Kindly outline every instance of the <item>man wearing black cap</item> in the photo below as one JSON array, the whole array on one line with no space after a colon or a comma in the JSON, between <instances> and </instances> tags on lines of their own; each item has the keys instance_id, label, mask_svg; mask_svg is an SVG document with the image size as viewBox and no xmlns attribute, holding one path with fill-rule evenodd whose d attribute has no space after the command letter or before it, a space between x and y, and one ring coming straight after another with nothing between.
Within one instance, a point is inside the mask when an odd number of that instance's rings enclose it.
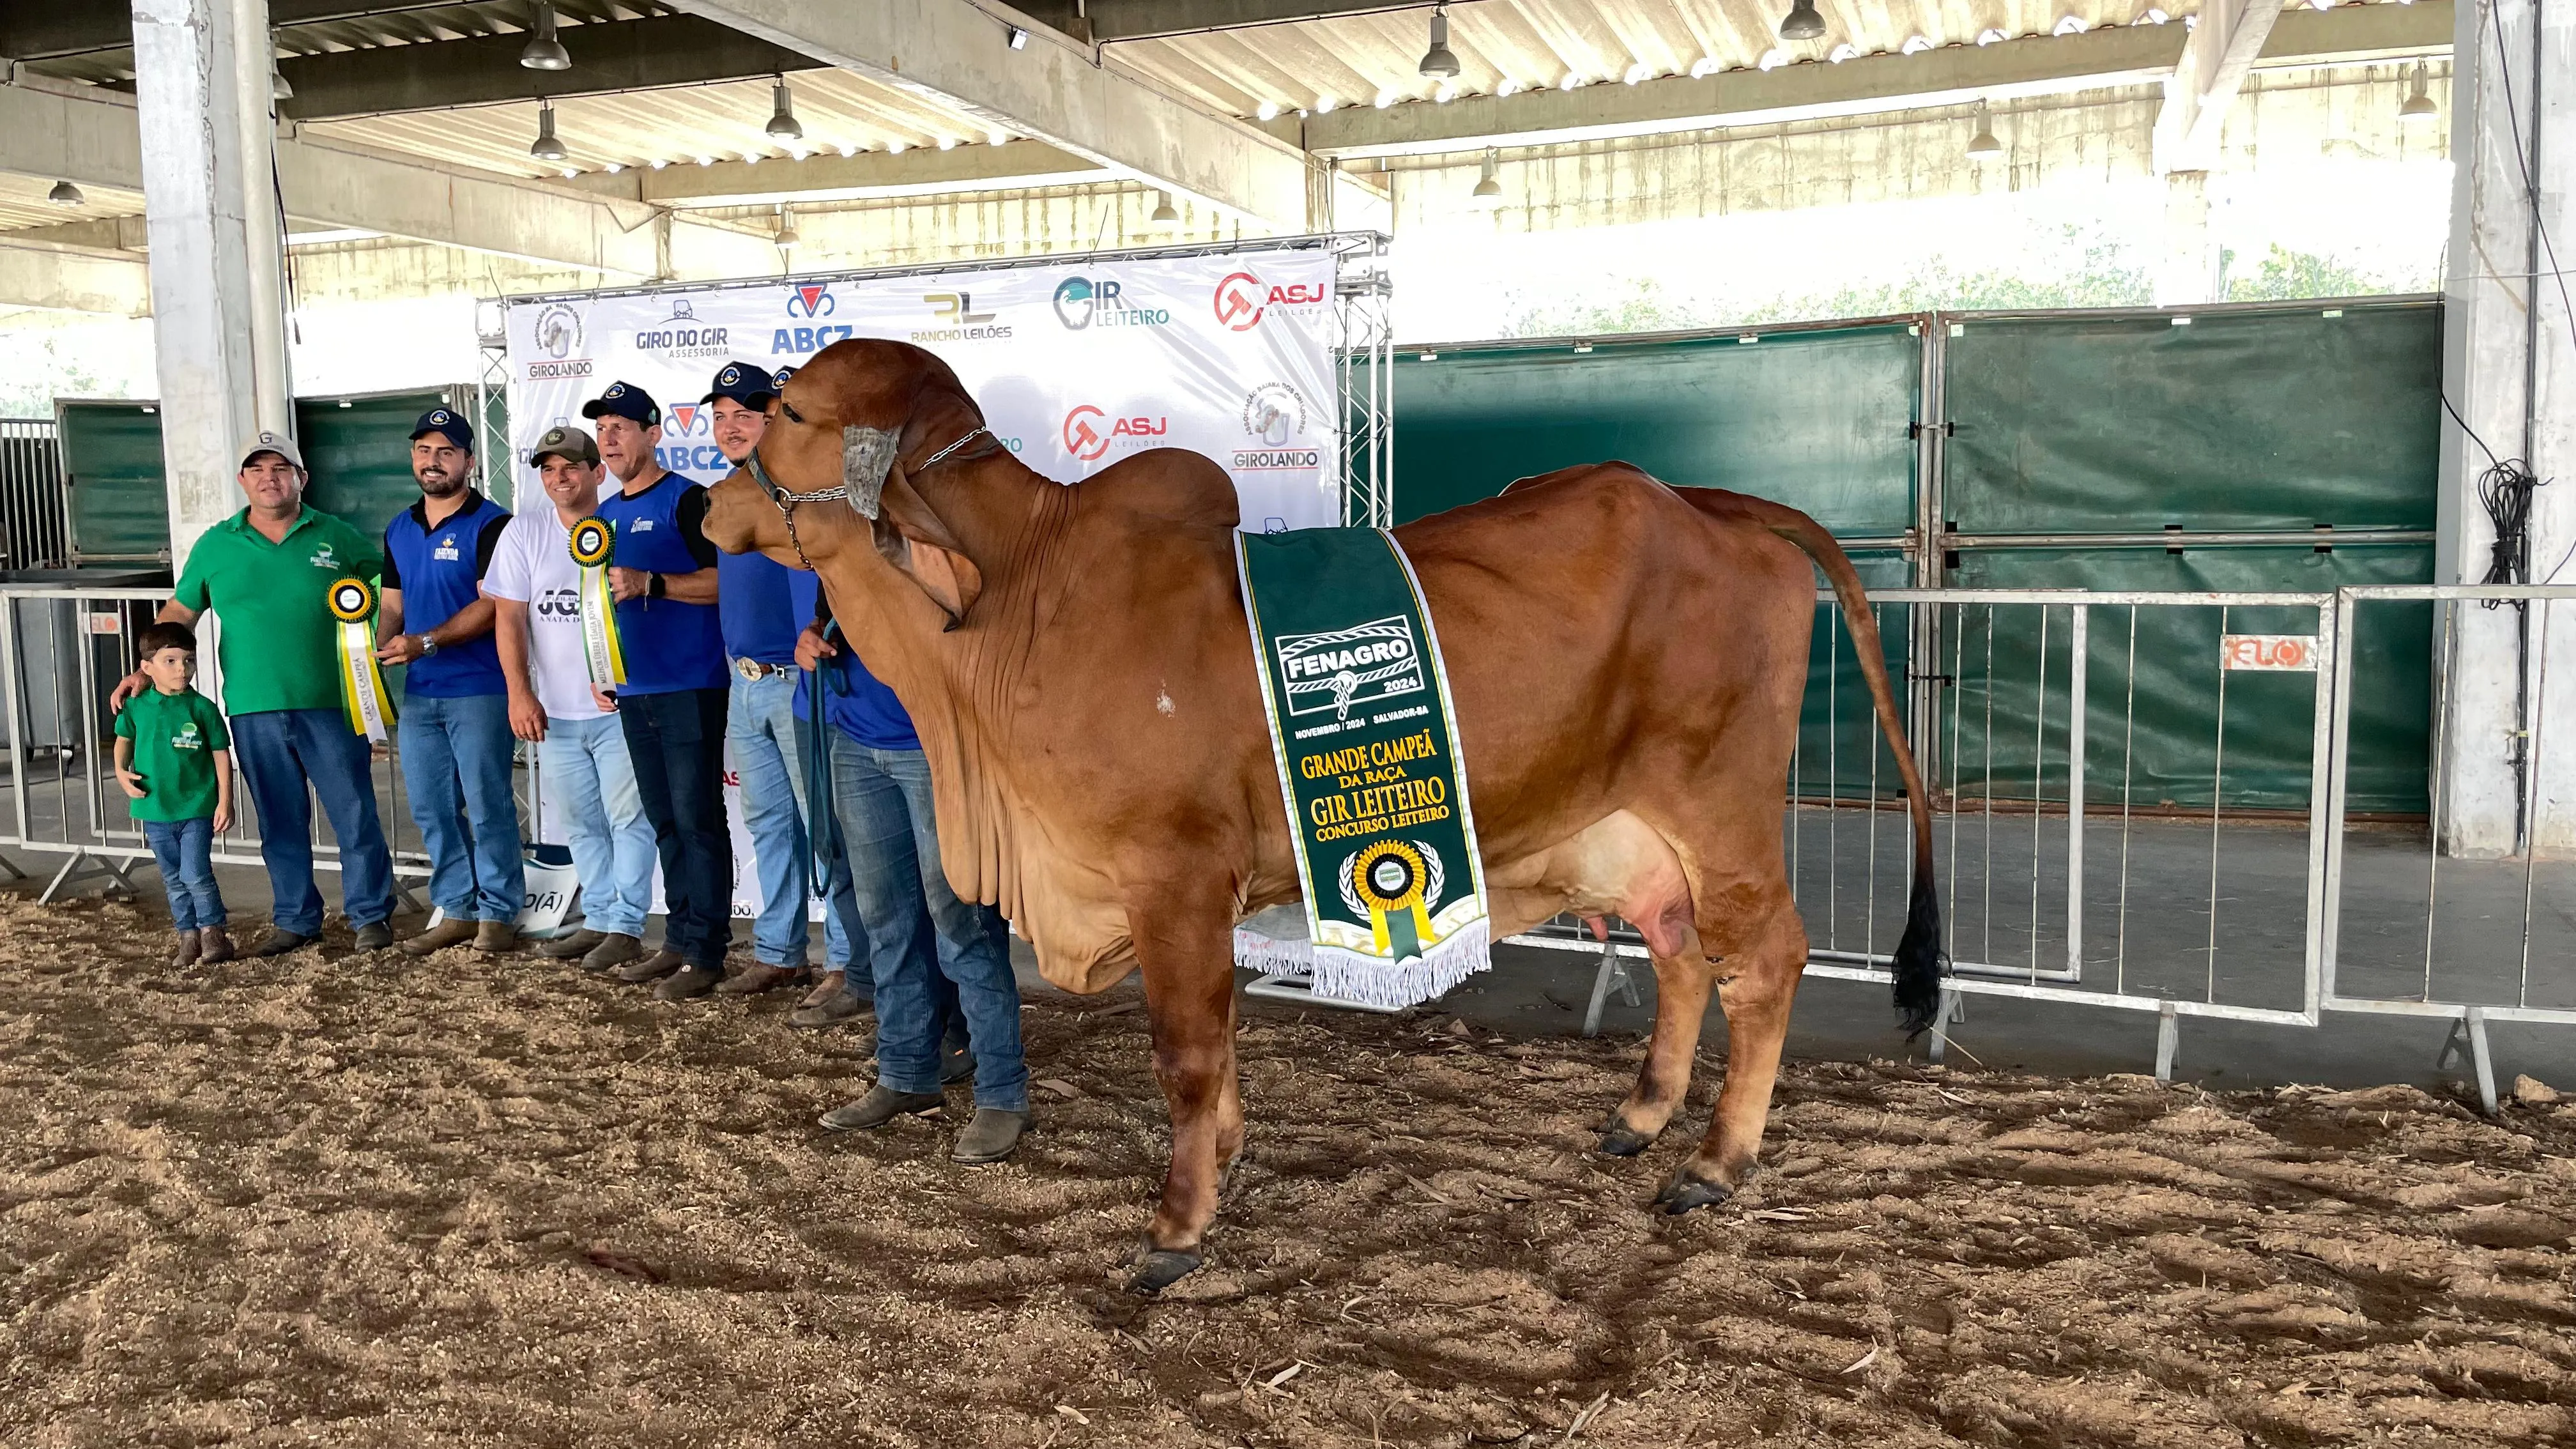
<instances>
[{"instance_id":1,"label":"man wearing black cap","mask_svg":"<svg viewBox=\"0 0 2576 1449\"><path fill-rule=\"evenodd\" d=\"M614 700L646 811L659 839L666 921L663 950L616 973L634 985L657 980L656 999L678 1001L706 994L720 982L731 935L732 858L722 795L723 752L727 712L727 670L718 607L718 551L703 535L706 489L666 471L657 459L662 412L643 389L619 380L582 410L596 424L598 451L620 486L596 511L617 530L610 575L627 678Z\"/></svg>"},{"instance_id":2,"label":"man wearing black cap","mask_svg":"<svg viewBox=\"0 0 2576 1449\"><path fill-rule=\"evenodd\" d=\"M431 897L443 920L400 944L414 956L465 943L486 954L511 948L524 898L524 863L512 776L514 749L504 680L493 639L494 603L479 588L510 515L472 488L474 432L463 416L440 406L420 416L411 435L411 461L423 498L387 524L377 658L389 665L408 665L397 729L406 790L432 866Z\"/></svg>"},{"instance_id":3,"label":"man wearing black cap","mask_svg":"<svg viewBox=\"0 0 2576 1449\"><path fill-rule=\"evenodd\" d=\"M816 576L754 552L719 555L719 617L731 671L726 740L740 784L744 819L753 846L761 903L754 925L754 964L714 988L721 995L751 995L788 984L808 970L811 839L796 725L799 672L794 661L801 624L815 614ZM737 360L720 367L703 402L710 412L712 440L729 463L739 467L758 445L778 384L766 368ZM826 975L841 978L851 963L853 934L863 935L847 866L835 849L826 870L831 895L825 923ZM831 981L835 999L843 982Z\"/></svg>"}]
</instances>

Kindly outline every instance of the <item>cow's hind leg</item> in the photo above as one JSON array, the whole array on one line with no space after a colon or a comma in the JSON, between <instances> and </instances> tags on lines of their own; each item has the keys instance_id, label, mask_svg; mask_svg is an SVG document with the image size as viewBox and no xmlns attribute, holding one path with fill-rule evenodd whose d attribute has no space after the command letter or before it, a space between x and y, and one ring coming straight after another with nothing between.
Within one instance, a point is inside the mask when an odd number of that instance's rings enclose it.
<instances>
[{"instance_id":1,"label":"cow's hind leg","mask_svg":"<svg viewBox=\"0 0 2576 1449\"><path fill-rule=\"evenodd\" d=\"M1225 1171L1241 1150L1244 1128L1234 1041L1235 996L1229 912L1225 903L1164 900L1130 907L1131 934L1142 967L1153 1046L1154 1071L1168 1101L1173 1150L1161 1197L1129 1287L1139 1293L1155 1293L1200 1265L1205 1231L1216 1212Z\"/></svg>"},{"instance_id":2,"label":"cow's hind leg","mask_svg":"<svg viewBox=\"0 0 2576 1449\"><path fill-rule=\"evenodd\" d=\"M1648 1053L1632 1093L1613 1111L1598 1144L1600 1152L1621 1157L1641 1154L1663 1130L1686 1098L1713 978L1711 964L1694 949L1676 955L1654 955L1657 989Z\"/></svg>"},{"instance_id":3,"label":"cow's hind leg","mask_svg":"<svg viewBox=\"0 0 2576 1449\"><path fill-rule=\"evenodd\" d=\"M1702 921L1702 933L1714 948L1716 990L1727 1027L1727 1053L1722 1086L1713 1120L1697 1151L1683 1162L1657 1200L1666 1212L1677 1214L1726 1199L1754 1170L1785 1038L1793 998L1807 957L1807 938L1784 879L1755 888L1750 908L1723 922Z\"/></svg>"}]
</instances>

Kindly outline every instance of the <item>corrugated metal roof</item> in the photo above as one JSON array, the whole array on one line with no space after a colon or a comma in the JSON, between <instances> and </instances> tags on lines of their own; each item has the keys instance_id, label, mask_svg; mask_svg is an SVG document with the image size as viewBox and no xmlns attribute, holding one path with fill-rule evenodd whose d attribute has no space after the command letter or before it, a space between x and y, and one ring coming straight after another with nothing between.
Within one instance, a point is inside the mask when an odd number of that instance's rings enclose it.
<instances>
[{"instance_id":1,"label":"corrugated metal roof","mask_svg":"<svg viewBox=\"0 0 2576 1449\"><path fill-rule=\"evenodd\" d=\"M1782 42L1775 34L1788 0L1467 0L1450 6L1450 43L1462 72L1444 87L1451 95L1492 95L1539 88L1625 82L1760 67L1767 54L1780 64L1980 42L1981 35L2007 39L2139 22L2152 10L2178 18L2197 9L2189 0L1818 0L1827 33L1815 41ZM1375 104L1438 103L1444 84L1417 73L1428 37L1427 12L1417 9L1119 43L1111 49L1117 59L1166 81L1207 105L1239 115Z\"/></svg>"}]
</instances>

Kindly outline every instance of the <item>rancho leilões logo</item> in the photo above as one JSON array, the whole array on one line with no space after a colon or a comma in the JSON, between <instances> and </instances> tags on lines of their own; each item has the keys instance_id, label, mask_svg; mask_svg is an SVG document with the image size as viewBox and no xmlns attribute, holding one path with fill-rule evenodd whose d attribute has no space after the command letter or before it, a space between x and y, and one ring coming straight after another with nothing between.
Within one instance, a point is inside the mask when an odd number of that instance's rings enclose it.
<instances>
[{"instance_id":1,"label":"rancho leil\u00f5es logo","mask_svg":"<svg viewBox=\"0 0 2576 1449\"><path fill-rule=\"evenodd\" d=\"M1398 615L1331 632L1280 636L1274 641L1286 687L1286 706L1291 717L1333 711L1337 719L1346 718L1353 706L1365 706L1426 688L1421 658L1408 618Z\"/></svg>"}]
</instances>

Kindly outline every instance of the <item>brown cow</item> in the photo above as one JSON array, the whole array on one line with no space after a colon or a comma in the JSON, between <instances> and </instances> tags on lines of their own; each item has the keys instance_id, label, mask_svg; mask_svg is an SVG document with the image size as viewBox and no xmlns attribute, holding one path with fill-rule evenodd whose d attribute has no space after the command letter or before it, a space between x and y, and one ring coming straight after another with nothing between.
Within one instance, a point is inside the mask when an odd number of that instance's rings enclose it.
<instances>
[{"instance_id":1,"label":"brown cow","mask_svg":"<svg viewBox=\"0 0 2576 1449\"><path fill-rule=\"evenodd\" d=\"M1193 1268L1244 1129L1234 1054L1233 925L1301 895L1231 550L1237 495L1216 463L1177 449L1142 453L1072 487L1041 477L982 432L983 416L944 362L906 343L851 339L824 350L787 385L750 468L715 489L705 532L723 548L811 561L846 632L910 712L931 766L943 868L961 898L997 905L1030 941L1050 983L1096 993L1143 967L1157 1076L1172 1112L1173 1157L1132 1286L1153 1292ZM1668 488L1626 464L1570 468L1398 530L1442 640L1498 937L1566 912L1625 917L1650 943L1659 987L1650 1050L1636 1086L1604 1127L1604 1152L1640 1153L1682 1104L1712 984L1729 1026L1724 1084L1710 1130L1658 1198L1673 1213L1725 1198L1753 1169L1807 942L1784 873L1781 820L1814 620L1811 557L1836 588L1914 813L1916 854L1910 915L1895 956L1896 1003L1915 1031L1930 1020L1941 968L1928 810L1890 692L1873 619L1850 563L1821 527L1796 510L1724 491Z\"/></svg>"}]
</instances>

